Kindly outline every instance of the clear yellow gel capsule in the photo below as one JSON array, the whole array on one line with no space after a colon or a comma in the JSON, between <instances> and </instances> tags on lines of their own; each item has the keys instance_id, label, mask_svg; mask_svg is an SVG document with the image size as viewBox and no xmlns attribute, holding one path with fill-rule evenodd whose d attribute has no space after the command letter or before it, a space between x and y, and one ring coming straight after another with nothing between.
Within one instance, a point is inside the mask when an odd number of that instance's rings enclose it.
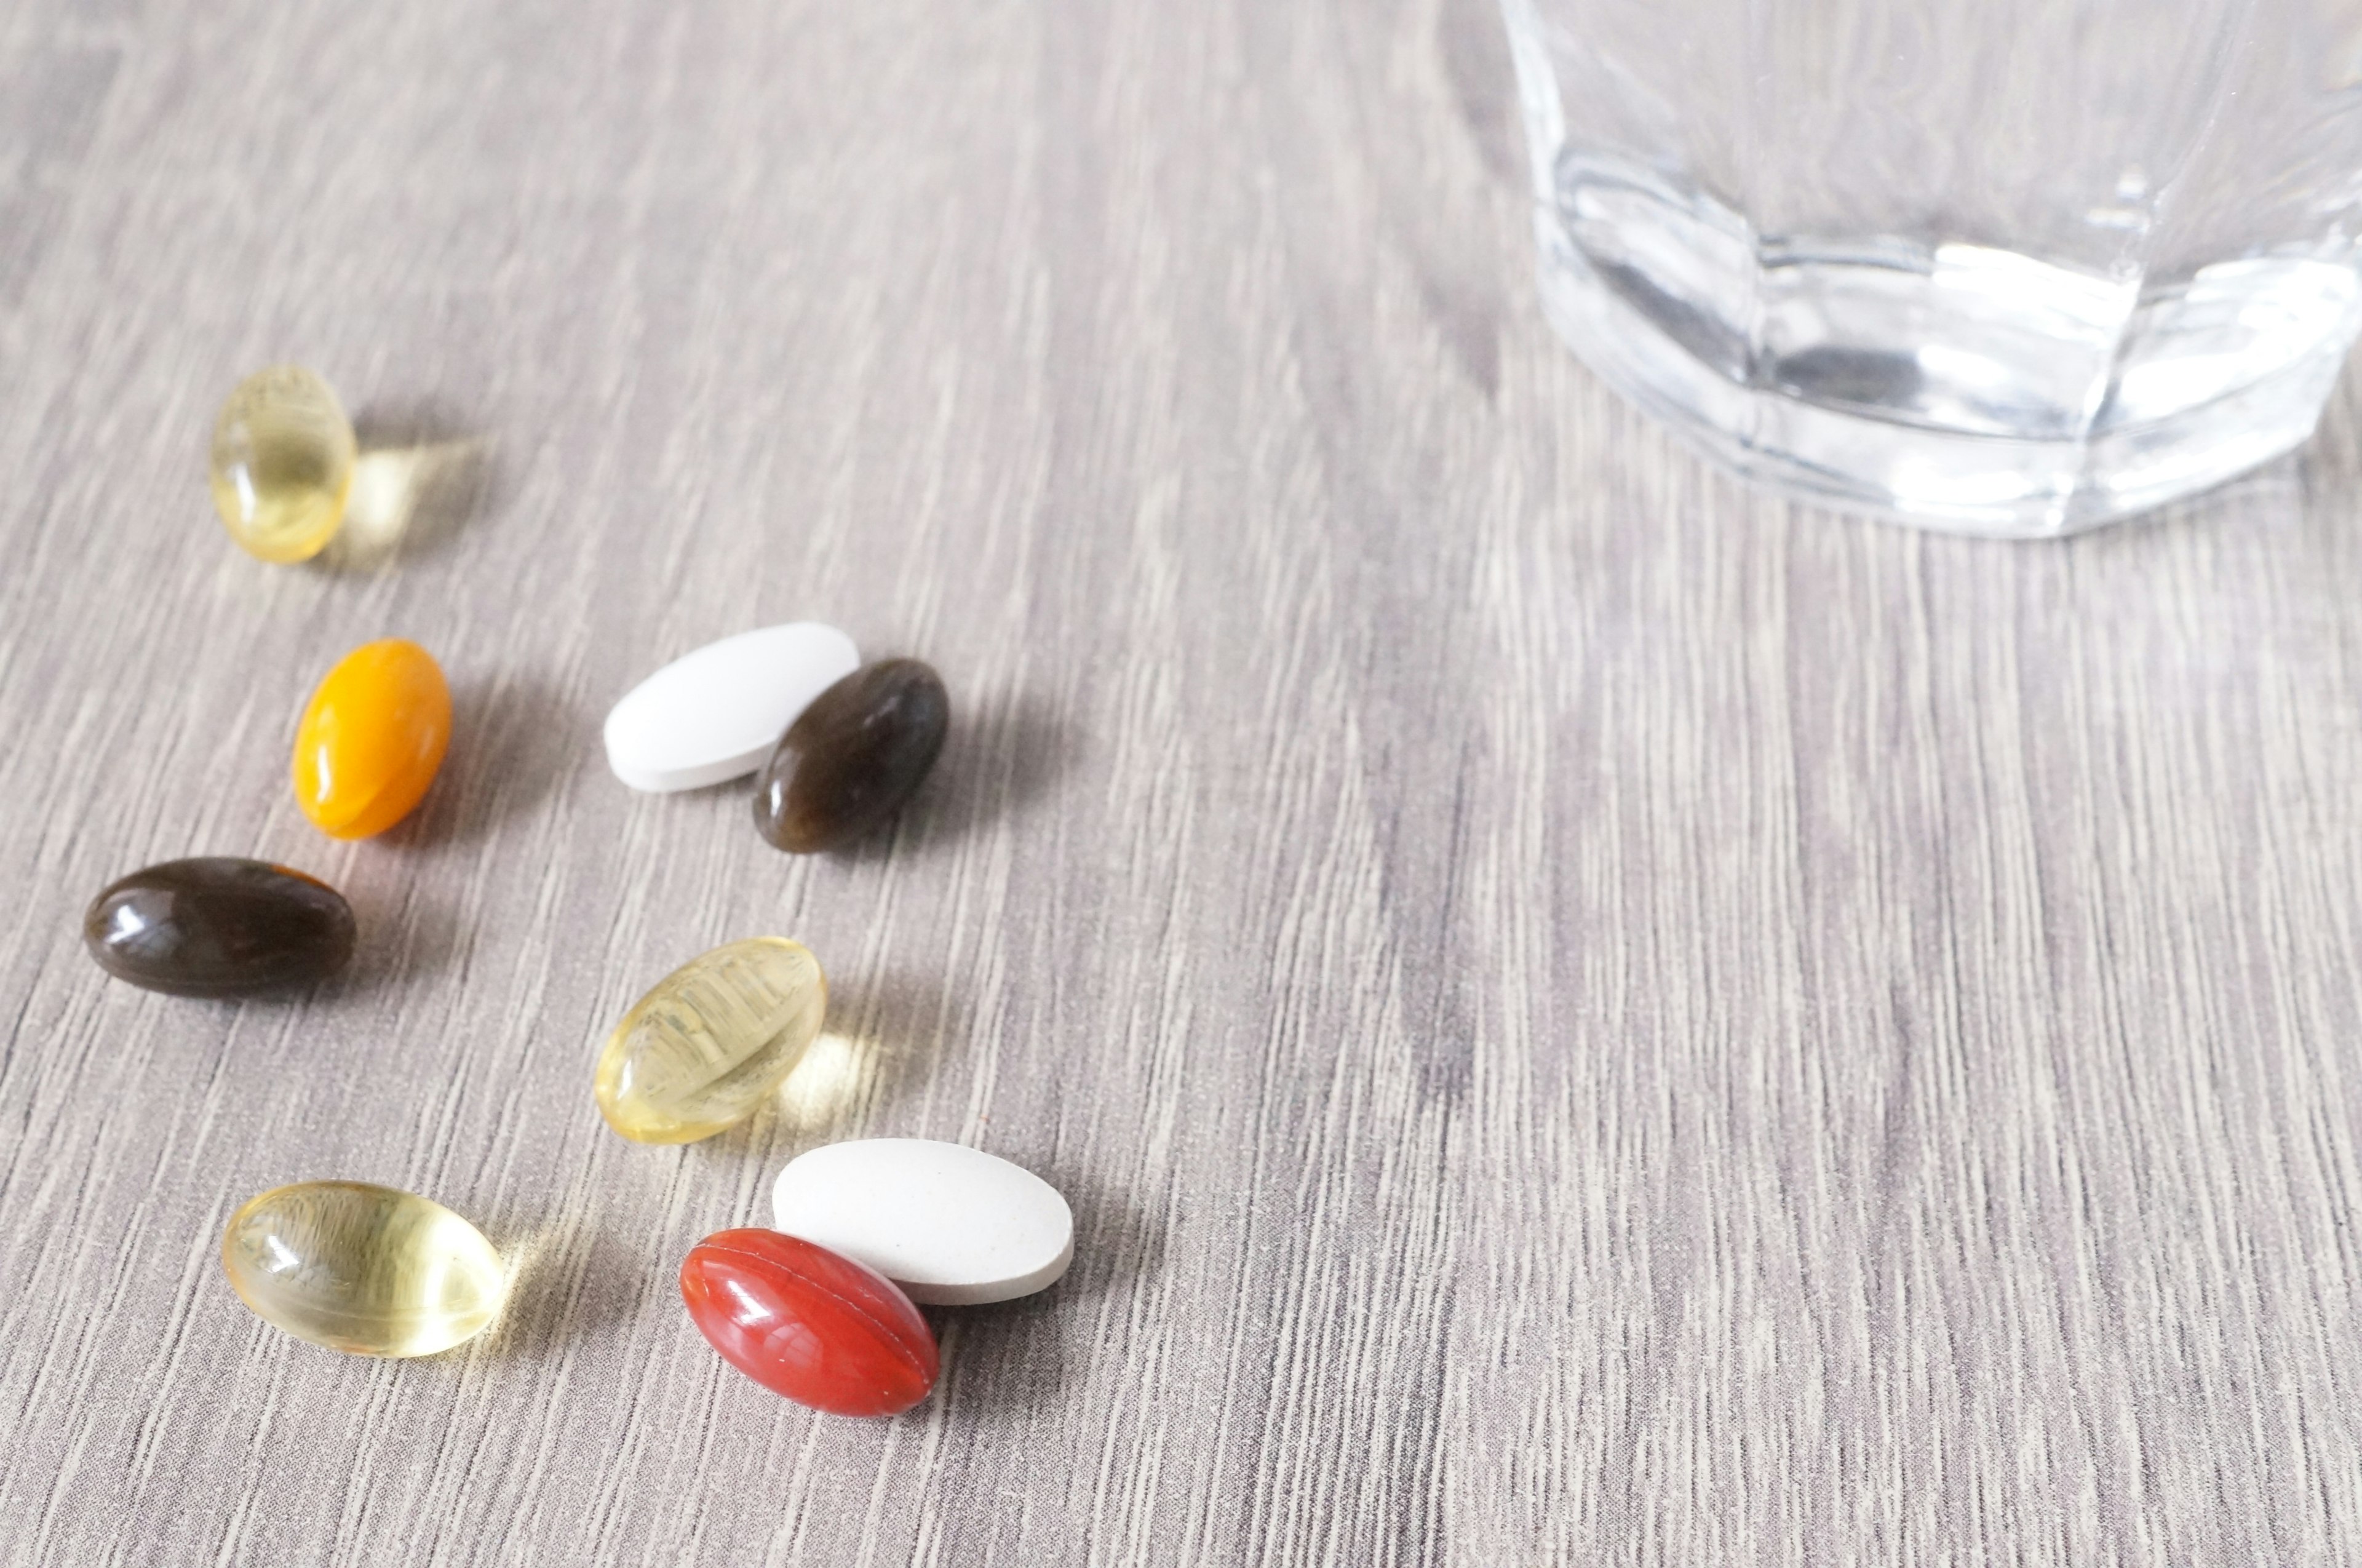
<instances>
[{"instance_id":1,"label":"clear yellow gel capsule","mask_svg":"<svg viewBox=\"0 0 2362 1568\"><path fill-rule=\"evenodd\" d=\"M280 366L257 372L237 385L221 409L211 445L210 477L215 503L232 537L245 549L267 562L290 563L309 559L326 547L342 524L357 457L357 441L351 424L332 389L316 373L298 366Z\"/></svg>"},{"instance_id":2,"label":"clear yellow gel capsule","mask_svg":"<svg viewBox=\"0 0 2362 1568\"><path fill-rule=\"evenodd\" d=\"M593 1091L608 1125L626 1139L647 1143L683 1143L712 1136L750 1115L784 1080L819 1032L826 1005L826 984L817 959L800 944L784 938L760 937L732 943L701 955L660 981L633 1007L609 1037L597 1066Z\"/></svg>"},{"instance_id":3,"label":"clear yellow gel capsule","mask_svg":"<svg viewBox=\"0 0 2362 1568\"><path fill-rule=\"evenodd\" d=\"M437 1203L396 1188L347 1181L312 1181L273 1188L249 1200L232 1217L223 1242L222 1263L231 1284L247 1306L270 1324L298 1338L346 1353L383 1357L428 1356L465 1342L495 1320L506 1294L505 1274L498 1253L472 1224Z\"/></svg>"}]
</instances>

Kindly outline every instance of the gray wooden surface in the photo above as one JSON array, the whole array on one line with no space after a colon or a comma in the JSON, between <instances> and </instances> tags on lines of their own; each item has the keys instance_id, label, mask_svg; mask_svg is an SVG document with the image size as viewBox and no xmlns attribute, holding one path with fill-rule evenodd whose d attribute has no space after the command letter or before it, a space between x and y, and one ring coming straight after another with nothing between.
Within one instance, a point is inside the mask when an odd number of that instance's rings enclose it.
<instances>
[{"instance_id":1,"label":"gray wooden surface","mask_svg":"<svg viewBox=\"0 0 2362 1568\"><path fill-rule=\"evenodd\" d=\"M2349 388L2305 456L2150 525L2040 547L1929 539L1755 499L1702 468L1604 392L1547 335L1535 304L1505 50L1482 0L662 4L599 0L311 7L187 0L17 0L0 10L0 1561L10 1564L677 1563L2313 1563L2362 1551L2362 1261L2356 1252L2362 403ZM948 1371L929 1405L884 1424L817 1418L728 1373L687 1325L672 1272L701 1234L766 1217L769 1176L797 1150L865 1132L968 1140L1043 1171L1075 1199L1078 1264L1045 1297L941 1317ZM810 615L943 669L960 717L937 779L889 839L842 858L789 860L755 838L742 786L651 799L605 773L596 725L639 674L716 634ZM328 1176L405 1185L474 1217L517 1266L513 1309L481 1343L425 1363L370 1364L286 1341L235 1302L215 1257L230 1209L266 1186ZM775 1113L688 1149L628 1147L602 1128L589 1091L597 1042L642 988L709 944L767 931L808 941L833 973L833 1031ZM365 925L356 973L302 1002L207 1005L108 983L78 947L83 901L124 870L201 851L279 857L344 887ZM459 734L422 813L379 842L326 842L292 808L285 755L307 689L346 647L387 634L423 640L454 678ZM274 569L228 546L200 482L212 411L242 372L287 358L330 376L371 447L353 536L328 564Z\"/></svg>"}]
</instances>

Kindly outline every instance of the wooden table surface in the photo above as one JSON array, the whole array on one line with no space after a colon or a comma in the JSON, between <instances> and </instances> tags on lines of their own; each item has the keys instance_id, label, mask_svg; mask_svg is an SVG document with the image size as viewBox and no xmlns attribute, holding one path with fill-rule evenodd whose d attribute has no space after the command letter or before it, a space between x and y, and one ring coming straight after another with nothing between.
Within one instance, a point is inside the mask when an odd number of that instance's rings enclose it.
<instances>
[{"instance_id":1,"label":"wooden table surface","mask_svg":"<svg viewBox=\"0 0 2362 1568\"><path fill-rule=\"evenodd\" d=\"M14 0L0 20L0 1536L6 1564L981 1563L2289 1564L2341 1561L2362 1542L2362 987L2360 400L2349 386L2303 456L2147 524L2041 547L1926 537L1755 497L1704 467L1592 381L1540 319L1505 44L1483 0L1210 0L1199 5L433 0L370 8L177 0ZM673 1271L701 1234L767 1218L769 1177L795 1152L858 1134L967 1141L1043 1172L1074 1200L1078 1260L1045 1297L938 1316L947 1371L930 1403L884 1423L815 1417L729 1372L689 1327ZM939 773L891 835L842 856L789 859L755 837L744 784L651 798L607 774L597 726L638 676L719 634L809 616L944 671L957 717ZM353 1360L283 1338L238 1306L215 1260L226 1215L260 1188L332 1176L405 1186L476 1219L515 1267L512 1308L480 1342L414 1364ZM644 1149L603 1128L589 1084L604 1031L652 980L711 944L770 931L807 941L833 975L832 1030L774 1110L704 1144ZM279 858L345 889L364 927L355 971L304 999L240 1005L160 998L106 979L80 949L81 909L114 876L197 852ZM348 646L399 634L434 649L458 693L458 738L425 806L379 841L328 842L292 806L285 758L307 690ZM288 359L318 367L354 407L367 449L351 533L322 564L274 569L230 547L201 480L212 414L242 373Z\"/></svg>"}]
</instances>

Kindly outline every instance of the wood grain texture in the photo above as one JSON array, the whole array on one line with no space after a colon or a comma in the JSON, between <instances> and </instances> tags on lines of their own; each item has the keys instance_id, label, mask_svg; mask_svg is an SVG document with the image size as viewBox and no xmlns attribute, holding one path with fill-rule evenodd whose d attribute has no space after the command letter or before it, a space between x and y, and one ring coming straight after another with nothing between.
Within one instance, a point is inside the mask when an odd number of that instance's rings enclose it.
<instances>
[{"instance_id":1,"label":"wood grain texture","mask_svg":"<svg viewBox=\"0 0 2362 1568\"><path fill-rule=\"evenodd\" d=\"M2362 736L2362 403L2349 388L2304 456L2148 525L2043 547L1915 537L1743 493L1617 403L1551 341L1536 308L1504 45L1482 0L1167 6L437 0L369 9L171 0L19 0L0 35L0 1563L2311 1563L2362 1541L2362 1264L2356 1239ZM943 1316L946 1380L911 1417L867 1425L810 1416L730 1373L688 1329L671 1276L700 1235L766 1218L768 1178L796 1151L855 1133L963 1139L1043 1171L1076 1202L1077 1265L1047 1297ZM615 785L597 751L600 715L641 673L711 635L811 615L944 671L958 716L939 775L891 836L848 856L789 860L756 839L742 785L657 799ZM214 1256L231 1208L263 1187L319 1176L393 1182L469 1214L516 1263L514 1307L485 1342L414 1364L352 1361L285 1340L237 1308ZM833 1032L775 1113L687 1149L628 1147L603 1130L588 1089L598 1039L648 982L712 943L769 930L806 940L833 973ZM194 1004L109 984L77 947L83 902L121 871L194 852L281 858L345 888L364 924L351 978L292 1004ZM304 569L248 560L211 519L199 467L215 404L242 372L282 358L317 365L360 415L370 536ZM358 846L319 838L288 797L284 752L308 687L350 645L399 634L436 650L458 692L458 738L418 817Z\"/></svg>"}]
</instances>

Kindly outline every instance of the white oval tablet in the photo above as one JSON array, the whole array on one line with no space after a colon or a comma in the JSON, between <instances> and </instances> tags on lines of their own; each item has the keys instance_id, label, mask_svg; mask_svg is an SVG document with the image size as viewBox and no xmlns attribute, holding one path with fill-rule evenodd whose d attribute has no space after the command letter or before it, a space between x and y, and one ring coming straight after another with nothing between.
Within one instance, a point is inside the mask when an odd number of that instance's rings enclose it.
<instances>
[{"instance_id":1,"label":"white oval tablet","mask_svg":"<svg viewBox=\"0 0 2362 1568\"><path fill-rule=\"evenodd\" d=\"M754 771L767 759L788 727L819 694L859 666L857 650L846 633L819 623L792 623L742 633L701 646L656 671L622 698L607 715L603 734L610 767L623 782L642 791L670 792L718 783Z\"/></svg>"},{"instance_id":2,"label":"white oval tablet","mask_svg":"<svg viewBox=\"0 0 2362 1568\"><path fill-rule=\"evenodd\" d=\"M884 1139L844 1142L815 1149L790 1162L778 1176L774 1191L775 1228L862 1263L899 1284L914 1301L940 1305L974 1305L1010 1299L1043 1289L1064 1275L1072 1258L1073 1220L1068 1203L1053 1187L1018 1165L969 1147L929 1140Z\"/></svg>"}]
</instances>

